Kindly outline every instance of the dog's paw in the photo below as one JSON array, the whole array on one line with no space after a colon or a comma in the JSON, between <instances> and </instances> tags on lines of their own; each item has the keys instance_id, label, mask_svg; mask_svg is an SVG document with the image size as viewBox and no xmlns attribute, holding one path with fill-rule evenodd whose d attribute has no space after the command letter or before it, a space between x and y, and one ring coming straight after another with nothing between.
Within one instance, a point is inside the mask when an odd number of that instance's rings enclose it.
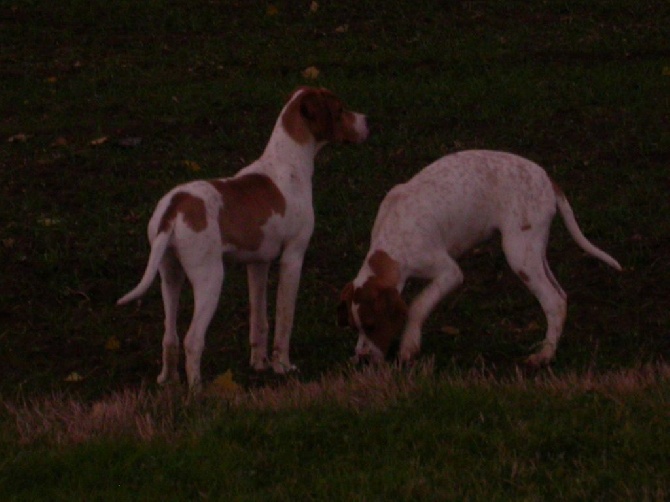
<instances>
[{"instance_id":1,"label":"dog's paw","mask_svg":"<svg viewBox=\"0 0 670 502\"><path fill-rule=\"evenodd\" d=\"M261 357L259 358L252 358L250 361L250 365L253 370L257 372L262 372L267 371L270 367L270 363L267 357Z\"/></svg>"},{"instance_id":2,"label":"dog's paw","mask_svg":"<svg viewBox=\"0 0 670 502\"><path fill-rule=\"evenodd\" d=\"M526 358L525 362L525 366L527 370L534 372L548 366L551 362L552 358L540 352L540 353L533 354Z\"/></svg>"},{"instance_id":3,"label":"dog's paw","mask_svg":"<svg viewBox=\"0 0 670 502\"><path fill-rule=\"evenodd\" d=\"M178 372L168 372L164 370L158 375L157 379L157 383L161 385L180 384L180 378Z\"/></svg>"},{"instance_id":4,"label":"dog's paw","mask_svg":"<svg viewBox=\"0 0 670 502\"><path fill-rule=\"evenodd\" d=\"M272 362L272 367L275 374L281 375L285 375L294 372L298 371L298 367L294 365L287 361L288 362L278 361L276 360Z\"/></svg>"}]
</instances>

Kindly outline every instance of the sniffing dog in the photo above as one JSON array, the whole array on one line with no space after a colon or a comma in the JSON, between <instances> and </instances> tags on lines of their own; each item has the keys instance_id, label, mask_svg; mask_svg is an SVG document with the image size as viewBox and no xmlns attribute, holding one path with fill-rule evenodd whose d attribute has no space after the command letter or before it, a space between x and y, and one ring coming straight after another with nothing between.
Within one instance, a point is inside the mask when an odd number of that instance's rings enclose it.
<instances>
[{"instance_id":1,"label":"sniffing dog","mask_svg":"<svg viewBox=\"0 0 670 502\"><path fill-rule=\"evenodd\" d=\"M565 195L540 166L526 159L507 153L480 150L461 152L446 156L425 168L406 183L393 187L380 206L372 231L370 249L359 273L342 291L338 315L340 324L352 326L359 334L355 359L383 360L393 340L401 333L398 361L405 363L413 359L420 351L422 324L441 299L462 284L463 274L456 261L465 252L489 237L497 230L501 235L503 251L511 268L540 302L547 319L547 331L541 349L526 360L531 367L547 365L554 357L566 316L567 296L549 268L546 253L552 219L558 209L571 236L583 250L618 270L622 268L615 259L589 242L580 230ZM429 284L408 307L400 295L409 277L428 279Z\"/></svg>"}]
</instances>

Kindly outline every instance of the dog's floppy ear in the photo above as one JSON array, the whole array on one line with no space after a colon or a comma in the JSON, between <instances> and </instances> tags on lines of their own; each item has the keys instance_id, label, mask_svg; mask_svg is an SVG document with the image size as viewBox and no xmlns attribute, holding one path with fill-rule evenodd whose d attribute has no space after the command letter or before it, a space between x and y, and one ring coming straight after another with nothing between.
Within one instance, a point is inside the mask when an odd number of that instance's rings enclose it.
<instances>
[{"instance_id":1,"label":"dog's floppy ear","mask_svg":"<svg viewBox=\"0 0 670 502\"><path fill-rule=\"evenodd\" d=\"M310 121L315 121L321 117L324 113L325 107L323 96L317 91L309 89L305 91L304 95L301 97L300 108L300 112L303 117Z\"/></svg>"},{"instance_id":2,"label":"dog's floppy ear","mask_svg":"<svg viewBox=\"0 0 670 502\"><path fill-rule=\"evenodd\" d=\"M344 327L348 326L353 328L353 320L351 316L351 304L353 297L354 289L353 282L349 282L343 289L340 295L340 300L337 311L338 317L338 326Z\"/></svg>"},{"instance_id":3,"label":"dog's floppy ear","mask_svg":"<svg viewBox=\"0 0 670 502\"><path fill-rule=\"evenodd\" d=\"M374 331L368 335L372 342L386 355L393 341L401 334L406 322L408 309L406 304L397 290L392 287L387 287L379 290L374 302L377 321Z\"/></svg>"}]
</instances>

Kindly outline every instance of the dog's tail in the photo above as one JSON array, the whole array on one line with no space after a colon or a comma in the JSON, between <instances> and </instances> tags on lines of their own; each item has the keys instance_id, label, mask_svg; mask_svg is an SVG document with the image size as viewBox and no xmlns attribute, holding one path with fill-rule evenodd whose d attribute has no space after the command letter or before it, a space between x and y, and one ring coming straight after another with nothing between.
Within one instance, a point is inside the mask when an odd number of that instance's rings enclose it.
<instances>
[{"instance_id":1,"label":"dog's tail","mask_svg":"<svg viewBox=\"0 0 670 502\"><path fill-rule=\"evenodd\" d=\"M151 249L147 265L143 276L139 284L132 290L117 301L117 305L123 305L139 298L146 293L155 278L158 271L158 267L166 251L172 233L171 229L157 234L151 245Z\"/></svg>"},{"instance_id":2,"label":"dog's tail","mask_svg":"<svg viewBox=\"0 0 670 502\"><path fill-rule=\"evenodd\" d=\"M623 269L616 259L594 245L584 236L576 220L572 209L565 195L558 185L554 184L554 190L556 194L557 206L563 219L567 229L574 240L583 250L594 257L599 259L619 271Z\"/></svg>"}]
</instances>

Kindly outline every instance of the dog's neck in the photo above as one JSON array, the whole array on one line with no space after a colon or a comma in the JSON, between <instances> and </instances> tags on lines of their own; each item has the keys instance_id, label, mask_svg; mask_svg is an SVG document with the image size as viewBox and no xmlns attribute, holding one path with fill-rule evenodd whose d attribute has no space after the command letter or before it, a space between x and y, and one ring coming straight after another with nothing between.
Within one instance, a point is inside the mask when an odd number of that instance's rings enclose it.
<instances>
[{"instance_id":1,"label":"dog's neck","mask_svg":"<svg viewBox=\"0 0 670 502\"><path fill-rule=\"evenodd\" d=\"M274 164L278 164L286 166L296 175L306 180L311 180L314 169L314 160L316 155L327 142L321 142L317 143L315 139L310 137L308 141L301 143L291 136L284 126L283 120L283 116L287 111L291 102L285 105L276 122L269 140L264 152L260 158L259 161L269 160Z\"/></svg>"}]
</instances>

